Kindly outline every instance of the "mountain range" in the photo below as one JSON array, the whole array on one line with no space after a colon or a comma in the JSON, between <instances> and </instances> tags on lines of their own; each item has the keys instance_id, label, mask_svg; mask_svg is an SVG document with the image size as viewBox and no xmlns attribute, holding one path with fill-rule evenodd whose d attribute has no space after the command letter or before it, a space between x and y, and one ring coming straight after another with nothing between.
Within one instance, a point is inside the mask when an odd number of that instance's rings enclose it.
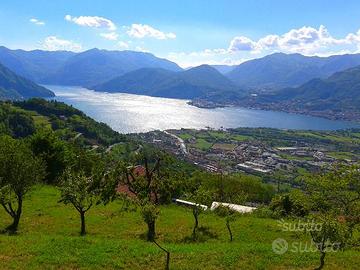
<instances>
[{"instance_id":1,"label":"mountain range","mask_svg":"<svg viewBox=\"0 0 360 270\"><path fill-rule=\"evenodd\" d=\"M316 56L310 57L299 54L293 54L275 53L261 58L248 61L241 64L228 73L226 73L226 76L241 87L249 89L256 89L262 91L270 91L287 87L293 87L298 86L314 78L325 78L336 72L360 65L360 54L337 55L326 57L318 57Z\"/></svg>"},{"instance_id":2,"label":"mountain range","mask_svg":"<svg viewBox=\"0 0 360 270\"><path fill-rule=\"evenodd\" d=\"M296 88L287 88L283 89L271 97L270 97L269 101L276 102L282 102L286 101L291 103L298 108L304 108L312 110L325 110L348 111L360 110L360 66L351 68L341 72L338 72L326 79L314 79Z\"/></svg>"},{"instance_id":3,"label":"mountain range","mask_svg":"<svg viewBox=\"0 0 360 270\"><path fill-rule=\"evenodd\" d=\"M47 89L29 80L17 75L11 71L7 68L0 64L0 100L11 99L11 100L26 99L32 97L53 97L54 93Z\"/></svg>"},{"instance_id":4,"label":"mountain range","mask_svg":"<svg viewBox=\"0 0 360 270\"><path fill-rule=\"evenodd\" d=\"M255 94L249 94L244 97L237 99L233 104L240 106L271 110L278 110L290 112L308 114L334 119L339 119L356 121L360 121L360 65L334 74L325 79L313 79L305 83L298 87L288 88L284 88L278 91ZM223 102L219 102L221 96L217 101L220 105L230 104L225 98Z\"/></svg>"},{"instance_id":5,"label":"mountain range","mask_svg":"<svg viewBox=\"0 0 360 270\"><path fill-rule=\"evenodd\" d=\"M53 51L53 52L37 50L32 51L16 50L11 50L5 47L0 47L0 62L7 67L18 74L38 83L47 84L72 85L87 86L102 83L115 77L140 68L162 68L174 71L181 71L182 69L176 64L168 60L159 58L149 53L130 51L112 51L93 49L84 52L78 53L63 51Z\"/></svg>"},{"instance_id":6,"label":"mountain range","mask_svg":"<svg viewBox=\"0 0 360 270\"><path fill-rule=\"evenodd\" d=\"M237 66L216 65L212 66L204 65L184 70L171 61L157 57L149 53L129 51L112 51L93 49L79 53L60 51L53 52L37 50L33 51L13 50L4 47L0 47L1 78L0 92L1 98L26 98L34 96L53 96L52 92L36 84L80 85L99 91L114 92L122 92L163 97L193 99L198 106L235 105L258 105L266 108L296 111L302 110L343 112L348 111L360 111L360 54L337 55L326 57L310 57L299 54L291 54L277 53L245 62Z\"/></svg>"},{"instance_id":7,"label":"mountain range","mask_svg":"<svg viewBox=\"0 0 360 270\"><path fill-rule=\"evenodd\" d=\"M183 71L177 72L168 70L155 68L147 68L136 70L115 78L103 84L94 85L91 89L94 89L98 91L117 92L124 92L128 93L164 97L190 99L201 97L205 97L210 94L216 92L239 91L239 88L231 81L214 68L208 65L203 65Z\"/></svg>"}]
</instances>

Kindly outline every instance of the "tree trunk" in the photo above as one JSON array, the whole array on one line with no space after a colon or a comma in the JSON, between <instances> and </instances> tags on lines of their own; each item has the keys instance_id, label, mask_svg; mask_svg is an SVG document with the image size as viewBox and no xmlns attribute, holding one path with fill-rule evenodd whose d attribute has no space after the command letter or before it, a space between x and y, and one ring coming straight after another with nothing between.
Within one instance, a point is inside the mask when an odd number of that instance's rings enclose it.
<instances>
[{"instance_id":1,"label":"tree trunk","mask_svg":"<svg viewBox=\"0 0 360 270\"><path fill-rule=\"evenodd\" d=\"M230 242L234 241L233 240L233 237L230 225L230 222L228 221L226 221L226 225L229 233L230 238Z\"/></svg>"},{"instance_id":2,"label":"tree trunk","mask_svg":"<svg viewBox=\"0 0 360 270\"><path fill-rule=\"evenodd\" d=\"M23 201L22 196L17 196L18 206L18 207L13 216L13 223L6 228L6 230L12 233L16 233L18 229L18 227L22 212L22 205Z\"/></svg>"},{"instance_id":3,"label":"tree trunk","mask_svg":"<svg viewBox=\"0 0 360 270\"><path fill-rule=\"evenodd\" d=\"M195 206L195 208L193 208L193 214L195 221L193 230L193 234L192 235L194 240L196 239L197 235L198 223L199 225L198 218L198 210Z\"/></svg>"},{"instance_id":4,"label":"tree trunk","mask_svg":"<svg viewBox=\"0 0 360 270\"><path fill-rule=\"evenodd\" d=\"M319 267L315 268L315 270L320 270L324 267L325 261L325 257L326 253L325 252L321 252L320 260L320 264Z\"/></svg>"},{"instance_id":5,"label":"tree trunk","mask_svg":"<svg viewBox=\"0 0 360 270\"><path fill-rule=\"evenodd\" d=\"M83 211L80 212L81 222L81 234L80 232L81 236L82 236L86 235L86 231L85 220L85 212Z\"/></svg>"},{"instance_id":6,"label":"tree trunk","mask_svg":"<svg viewBox=\"0 0 360 270\"><path fill-rule=\"evenodd\" d=\"M166 253L165 269L165 270L169 270L170 268L170 252L164 248L159 245L154 239L153 241L155 244L156 245L162 250Z\"/></svg>"},{"instance_id":7,"label":"tree trunk","mask_svg":"<svg viewBox=\"0 0 360 270\"><path fill-rule=\"evenodd\" d=\"M155 237L155 221L151 221L147 222L148 227L147 238L148 241L154 241Z\"/></svg>"}]
</instances>

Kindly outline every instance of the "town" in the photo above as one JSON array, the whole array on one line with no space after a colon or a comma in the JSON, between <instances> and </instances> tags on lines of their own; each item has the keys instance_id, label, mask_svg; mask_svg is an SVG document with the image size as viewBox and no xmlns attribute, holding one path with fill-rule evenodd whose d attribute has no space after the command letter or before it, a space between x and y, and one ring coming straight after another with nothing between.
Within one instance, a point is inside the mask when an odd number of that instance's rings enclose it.
<instances>
[{"instance_id":1,"label":"town","mask_svg":"<svg viewBox=\"0 0 360 270\"><path fill-rule=\"evenodd\" d=\"M246 135L237 134L234 130L215 130L209 129L199 131L183 129L179 130L155 131L138 135L144 140L202 168L209 172L218 173L230 173L243 172L256 175L270 175L276 172L290 172L295 175L298 170L314 172L318 171L322 168L326 168L339 161L351 163L357 160L357 155L353 154L347 153L342 156L334 155L334 151L340 146L329 142L316 142L307 139L299 140L294 139L293 145L285 145L281 142L278 146L273 142L269 142Z\"/></svg>"}]
</instances>

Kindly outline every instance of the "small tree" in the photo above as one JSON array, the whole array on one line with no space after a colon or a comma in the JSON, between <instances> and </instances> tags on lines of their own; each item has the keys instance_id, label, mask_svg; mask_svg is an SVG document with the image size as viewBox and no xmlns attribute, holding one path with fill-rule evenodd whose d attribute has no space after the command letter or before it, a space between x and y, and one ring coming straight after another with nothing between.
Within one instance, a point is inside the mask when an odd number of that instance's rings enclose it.
<instances>
[{"instance_id":1,"label":"small tree","mask_svg":"<svg viewBox=\"0 0 360 270\"><path fill-rule=\"evenodd\" d=\"M147 236L147 240L149 241L153 241L155 240L156 232L155 224L160 212L158 207L155 205L146 201L144 201L141 205L141 212L143 219L147 225L148 227Z\"/></svg>"},{"instance_id":2,"label":"small tree","mask_svg":"<svg viewBox=\"0 0 360 270\"><path fill-rule=\"evenodd\" d=\"M314 269L319 270L323 269L325 262L325 257L327 253L333 251L337 251L341 248L343 248L349 236L349 232L344 224L338 221L336 217L328 213L319 215L319 214L313 216L313 221L318 224L317 229L307 229L312 239L313 244L315 245L320 254L320 265Z\"/></svg>"},{"instance_id":3,"label":"small tree","mask_svg":"<svg viewBox=\"0 0 360 270\"><path fill-rule=\"evenodd\" d=\"M229 239L231 243L233 240L233 235L231 227L231 223L235 221L237 216L237 212L227 206L223 206L221 205L216 208L215 213L219 216L225 219L225 223L229 234Z\"/></svg>"},{"instance_id":4,"label":"small tree","mask_svg":"<svg viewBox=\"0 0 360 270\"><path fill-rule=\"evenodd\" d=\"M88 176L87 177L83 171L77 172L72 171L68 169L64 174L62 183L61 188L61 198L60 202L62 202L65 204L70 204L79 212L81 221L81 229L80 233L83 237L86 233L85 215L90 208L98 201L100 194L99 182L95 175Z\"/></svg>"},{"instance_id":5,"label":"small tree","mask_svg":"<svg viewBox=\"0 0 360 270\"><path fill-rule=\"evenodd\" d=\"M193 240L197 240L197 234L199 226L199 215L203 212L205 211L205 207L203 207L208 205L211 199L211 197L209 191L208 191L203 188L199 187L190 194L189 199L193 201L195 203L192 207L192 212L194 219L194 225L192 235Z\"/></svg>"},{"instance_id":6,"label":"small tree","mask_svg":"<svg viewBox=\"0 0 360 270\"><path fill-rule=\"evenodd\" d=\"M21 217L24 197L35 184L43 179L45 175L45 169L42 161L34 156L28 146L22 141L13 139L9 137L0 137L0 203L6 212L10 215L13 220L12 224L5 229L11 233L15 233L18 229L19 222Z\"/></svg>"},{"instance_id":7,"label":"small tree","mask_svg":"<svg viewBox=\"0 0 360 270\"><path fill-rule=\"evenodd\" d=\"M158 194L157 190L158 184L157 182L161 180L160 171L160 166L161 158L157 158L151 166L147 156L143 154L142 158L144 166L141 165L142 173L136 175L134 172L135 167L131 167L125 168L125 175L123 178L123 182L127 187L130 192L135 196L138 204L140 205L142 217L148 228L147 235L147 240L152 242L155 238L155 226L156 220L159 214L159 210L157 206L159 202Z\"/></svg>"},{"instance_id":8,"label":"small tree","mask_svg":"<svg viewBox=\"0 0 360 270\"><path fill-rule=\"evenodd\" d=\"M351 240L354 228L359 224L360 220L359 216L360 192L360 171L358 166L344 166L338 165L332 171L309 178L306 183L306 198L310 204L311 213L309 217L320 225L320 230L310 232L311 237L320 253L320 265L317 269L322 269L324 266L326 253L331 246L335 245L344 248Z\"/></svg>"}]
</instances>

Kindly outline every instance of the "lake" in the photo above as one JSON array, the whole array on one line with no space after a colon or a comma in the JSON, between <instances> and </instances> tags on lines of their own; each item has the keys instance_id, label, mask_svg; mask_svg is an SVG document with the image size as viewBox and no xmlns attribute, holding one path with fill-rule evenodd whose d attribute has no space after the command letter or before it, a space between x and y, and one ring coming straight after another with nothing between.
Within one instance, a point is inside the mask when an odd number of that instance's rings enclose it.
<instances>
[{"instance_id":1,"label":"lake","mask_svg":"<svg viewBox=\"0 0 360 270\"><path fill-rule=\"evenodd\" d=\"M336 121L315 117L271 111L257 110L233 107L210 109L198 108L187 104L186 100L173 99L153 97L120 93L111 93L97 92L79 87L55 86L46 86L56 94L56 100L64 102L77 108L96 120L107 124L115 130L122 133L130 133L145 132L153 130L159 130L189 128L200 129L208 127L215 128L256 127L263 127L288 129L334 130L355 127L360 127L359 124L343 121Z\"/></svg>"}]
</instances>

